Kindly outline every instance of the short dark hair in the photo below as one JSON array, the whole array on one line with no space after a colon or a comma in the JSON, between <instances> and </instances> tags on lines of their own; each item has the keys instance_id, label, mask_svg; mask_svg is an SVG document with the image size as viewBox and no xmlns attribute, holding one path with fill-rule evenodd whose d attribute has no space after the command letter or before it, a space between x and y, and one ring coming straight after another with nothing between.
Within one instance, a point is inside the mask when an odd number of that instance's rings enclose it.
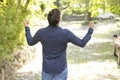
<instances>
[{"instance_id":1,"label":"short dark hair","mask_svg":"<svg viewBox=\"0 0 120 80\"><path fill-rule=\"evenodd\" d=\"M52 9L49 13L47 18L49 23L49 25L54 26L55 27L59 24L60 20L61 13L59 9Z\"/></svg>"}]
</instances>

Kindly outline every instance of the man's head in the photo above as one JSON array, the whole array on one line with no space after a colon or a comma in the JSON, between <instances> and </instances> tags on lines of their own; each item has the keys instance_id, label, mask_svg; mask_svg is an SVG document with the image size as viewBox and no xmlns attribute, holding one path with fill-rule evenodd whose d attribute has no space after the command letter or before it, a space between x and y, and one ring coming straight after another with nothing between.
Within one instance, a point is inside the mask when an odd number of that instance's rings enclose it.
<instances>
[{"instance_id":1,"label":"man's head","mask_svg":"<svg viewBox=\"0 0 120 80\"><path fill-rule=\"evenodd\" d=\"M60 21L61 12L57 9L54 9L50 11L47 18L49 23L49 25L56 27L58 25Z\"/></svg>"}]
</instances>

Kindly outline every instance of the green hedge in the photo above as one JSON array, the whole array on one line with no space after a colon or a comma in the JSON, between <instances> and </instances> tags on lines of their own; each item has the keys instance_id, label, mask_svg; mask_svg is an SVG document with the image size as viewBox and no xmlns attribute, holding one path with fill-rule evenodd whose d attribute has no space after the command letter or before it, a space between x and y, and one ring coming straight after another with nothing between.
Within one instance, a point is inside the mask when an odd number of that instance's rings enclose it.
<instances>
[{"instance_id":1,"label":"green hedge","mask_svg":"<svg viewBox=\"0 0 120 80\"><path fill-rule=\"evenodd\" d=\"M20 3L16 4L14 0L8 0L8 2L6 3L0 2L0 61L7 59L11 59L10 54L11 52L12 54L13 49L19 46L24 44L24 33L23 20L27 14L29 12L25 10L27 9L23 7Z\"/></svg>"}]
</instances>

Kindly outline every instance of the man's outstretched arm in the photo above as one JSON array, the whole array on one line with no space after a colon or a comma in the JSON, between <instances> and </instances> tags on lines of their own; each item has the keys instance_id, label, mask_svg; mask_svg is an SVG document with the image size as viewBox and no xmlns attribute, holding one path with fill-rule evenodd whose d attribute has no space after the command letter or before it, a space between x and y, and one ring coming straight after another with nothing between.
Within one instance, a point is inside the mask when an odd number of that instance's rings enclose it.
<instances>
[{"instance_id":1,"label":"man's outstretched arm","mask_svg":"<svg viewBox=\"0 0 120 80\"><path fill-rule=\"evenodd\" d=\"M71 32L69 32L68 37L69 41L76 45L81 46L79 47L84 47L91 38L92 32L93 34L94 23L92 22L89 23L89 28L87 34L83 37L85 38L81 39L75 35Z\"/></svg>"},{"instance_id":2,"label":"man's outstretched arm","mask_svg":"<svg viewBox=\"0 0 120 80\"><path fill-rule=\"evenodd\" d=\"M35 44L39 41L39 33L38 32L32 37L29 26L29 22L28 21L24 21L25 30L26 34L27 43L31 46Z\"/></svg>"}]
</instances>

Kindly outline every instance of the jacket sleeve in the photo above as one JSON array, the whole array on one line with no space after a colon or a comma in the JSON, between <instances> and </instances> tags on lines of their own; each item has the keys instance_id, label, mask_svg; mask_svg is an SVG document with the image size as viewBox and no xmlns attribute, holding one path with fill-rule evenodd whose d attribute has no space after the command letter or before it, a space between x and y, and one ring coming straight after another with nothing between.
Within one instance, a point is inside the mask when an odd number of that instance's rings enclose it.
<instances>
[{"instance_id":1,"label":"jacket sleeve","mask_svg":"<svg viewBox=\"0 0 120 80\"><path fill-rule=\"evenodd\" d=\"M67 38L68 38L69 42L70 42L81 47L84 47L91 38L92 32L93 34L93 29L91 28L90 27L87 33L83 38L84 39L81 39L75 35L71 32L69 31Z\"/></svg>"},{"instance_id":2,"label":"jacket sleeve","mask_svg":"<svg viewBox=\"0 0 120 80\"><path fill-rule=\"evenodd\" d=\"M35 33L35 34L32 38L32 35L31 35L29 27L25 27L26 37L26 38L28 45L32 46L33 45L37 43L38 41L39 43L39 31Z\"/></svg>"}]
</instances>

